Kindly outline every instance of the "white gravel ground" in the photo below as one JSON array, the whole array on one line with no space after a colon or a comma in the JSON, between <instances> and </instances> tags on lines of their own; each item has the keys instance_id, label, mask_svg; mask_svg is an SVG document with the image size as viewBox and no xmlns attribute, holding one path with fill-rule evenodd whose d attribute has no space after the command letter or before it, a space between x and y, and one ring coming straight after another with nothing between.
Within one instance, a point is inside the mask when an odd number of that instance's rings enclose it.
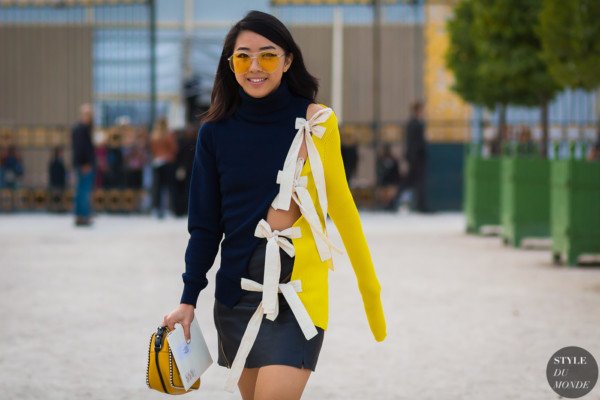
<instances>
[{"instance_id":1,"label":"white gravel ground","mask_svg":"<svg viewBox=\"0 0 600 400\"><path fill-rule=\"evenodd\" d=\"M517 250L502 246L499 238L466 236L463 232L464 220L462 214L408 215L363 212L363 224L382 286L382 295L388 323L388 338L382 343L375 342L369 330L348 257L335 257L336 271L330 275L331 318L316 373L311 376L303 399L433 399L438 400L471 399L557 399L546 380L546 364L553 353L563 347L574 345L587 349L600 363L600 267L573 268L552 266L549 250ZM0 399L157 399L166 397L145 387L146 354L149 336L167 312L177 305L182 288L183 257L188 238L185 219L156 220L141 216L99 216L93 228L75 229L70 215L0 215L0 310L3 320L0 359ZM215 266L209 273L209 287L200 294L197 315L216 361L216 335L212 315ZM214 364L204 375L202 390L184 397L215 400L241 398L222 391L227 370ZM600 382L584 400L600 400ZM331 233L337 243L342 243L332 225Z\"/></svg>"}]
</instances>

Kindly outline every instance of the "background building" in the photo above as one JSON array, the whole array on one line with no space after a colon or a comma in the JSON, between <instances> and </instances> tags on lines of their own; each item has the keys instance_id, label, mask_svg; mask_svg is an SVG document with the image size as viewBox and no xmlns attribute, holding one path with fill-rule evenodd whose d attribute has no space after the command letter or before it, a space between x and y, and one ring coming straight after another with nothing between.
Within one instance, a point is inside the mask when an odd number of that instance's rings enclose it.
<instances>
[{"instance_id":1,"label":"background building","mask_svg":"<svg viewBox=\"0 0 600 400\"><path fill-rule=\"evenodd\" d=\"M462 200L463 143L483 138L485 123L494 124L497 116L465 104L449 90L453 78L445 67L444 56L448 41L445 24L452 14L452 2L416 0L396 1L382 0L378 14L370 1L330 1L206 0L102 1L1 0L0 5L0 114L0 140L16 142L22 150L28 172L23 181L24 186L45 187L49 148L57 144L68 145L68 131L76 116L78 105L86 101L93 101L97 128L106 130L126 118L132 125L150 127L155 119L162 116L168 117L171 128L183 128L190 117L189 105L195 105L197 111L207 108L223 39L230 26L252 8L272 13L288 25L304 53L308 67L321 82L318 101L332 106L338 114L344 143L358 143L360 164L352 184L358 201L366 207L373 203L370 189L375 183L375 162L377 143L390 142L396 155L402 155L403 126L407 120L410 102L424 100L430 151L428 191L434 209L460 209ZM594 136L594 124L598 118L596 94L579 91L565 91L550 105L551 138L584 139ZM538 109L509 108L508 125L530 125L535 139L539 134ZM373 52L377 42L379 57Z\"/></svg>"}]
</instances>

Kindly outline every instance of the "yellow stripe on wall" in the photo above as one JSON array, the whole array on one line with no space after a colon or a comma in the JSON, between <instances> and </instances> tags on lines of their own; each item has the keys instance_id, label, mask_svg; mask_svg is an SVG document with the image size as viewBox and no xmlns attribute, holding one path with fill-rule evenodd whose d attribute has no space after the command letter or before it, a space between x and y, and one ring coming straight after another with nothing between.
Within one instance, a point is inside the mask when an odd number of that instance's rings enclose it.
<instances>
[{"instance_id":1,"label":"yellow stripe on wall","mask_svg":"<svg viewBox=\"0 0 600 400\"><path fill-rule=\"evenodd\" d=\"M452 6L447 4L428 4L425 8L426 15L425 28L425 60L424 71L425 113L427 121L427 135L429 140L433 142L447 142L466 141L469 136L469 124L471 113L471 107L449 89L453 83L453 75L445 66L445 54L448 47L449 41L446 29L446 22L452 15Z\"/></svg>"}]
</instances>

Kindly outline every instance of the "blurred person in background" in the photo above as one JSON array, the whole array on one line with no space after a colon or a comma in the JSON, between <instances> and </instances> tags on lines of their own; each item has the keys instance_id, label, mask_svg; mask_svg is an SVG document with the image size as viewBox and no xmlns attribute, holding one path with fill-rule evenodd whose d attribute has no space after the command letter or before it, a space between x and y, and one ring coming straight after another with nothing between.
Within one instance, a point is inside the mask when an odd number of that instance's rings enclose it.
<instances>
[{"instance_id":1,"label":"blurred person in background","mask_svg":"<svg viewBox=\"0 0 600 400\"><path fill-rule=\"evenodd\" d=\"M24 169L21 157L15 145L9 145L4 157L0 161L2 172L3 187L15 190L19 185L19 181L24 174Z\"/></svg>"},{"instance_id":2,"label":"blurred person in background","mask_svg":"<svg viewBox=\"0 0 600 400\"><path fill-rule=\"evenodd\" d=\"M143 213L148 214L152 213L153 199L153 167L151 162L152 158L151 143L151 132L144 125L139 128L139 135L144 145L144 150L147 156L147 160L142 169L142 180L141 193L142 197L140 206Z\"/></svg>"},{"instance_id":3,"label":"blurred person in background","mask_svg":"<svg viewBox=\"0 0 600 400\"><path fill-rule=\"evenodd\" d=\"M107 155L108 151L107 146L107 134L103 131L99 131L94 134L95 153L96 165L94 177L94 187L105 189L105 178L109 168L108 163Z\"/></svg>"},{"instance_id":4,"label":"blurred person in background","mask_svg":"<svg viewBox=\"0 0 600 400\"><path fill-rule=\"evenodd\" d=\"M589 161L600 161L600 139L597 139L596 143L594 144L589 152L588 157L587 157Z\"/></svg>"},{"instance_id":5,"label":"blurred person in background","mask_svg":"<svg viewBox=\"0 0 600 400\"><path fill-rule=\"evenodd\" d=\"M67 173L63 157L63 150L62 146L56 146L53 150L53 155L48 167L49 185L51 208L55 210L59 209L66 189Z\"/></svg>"},{"instance_id":6,"label":"blurred person in background","mask_svg":"<svg viewBox=\"0 0 600 400\"><path fill-rule=\"evenodd\" d=\"M494 153L496 150L496 134L492 125L489 120L485 119L481 123L480 127L482 135L482 139L481 148L478 147L473 154L477 154L485 158L489 158L498 155Z\"/></svg>"},{"instance_id":7,"label":"blurred person in background","mask_svg":"<svg viewBox=\"0 0 600 400\"><path fill-rule=\"evenodd\" d=\"M125 181L126 187L130 189L139 190L142 188L143 178L143 170L144 166L147 161L146 147L144 142L143 131L142 133L137 130L131 129L126 134L123 150L125 169Z\"/></svg>"},{"instance_id":8,"label":"blurred person in background","mask_svg":"<svg viewBox=\"0 0 600 400\"><path fill-rule=\"evenodd\" d=\"M423 119L423 104L418 101L411 104L411 115L405 129L405 153L404 158L408 165L408 171L406 175L402 177L397 193L394 200L394 208L398 206L402 193L407 189L412 189L413 195L416 201L416 209L418 212L425 213L431 212L427 206L426 193L426 173L427 151L427 142L425 134L425 125Z\"/></svg>"},{"instance_id":9,"label":"blurred person in background","mask_svg":"<svg viewBox=\"0 0 600 400\"><path fill-rule=\"evenodd\" d=\"M536 145L532 138L532 134L531 130L528 126L524 125L518 128L518 154L525 156L532 156L537 154L537 150Z\"/></svg>"},{"instance_id":10,"label":"blurred person in background","mask_svg":"<svg viewBox=\"0 0 600 400\"><path fill-rule=\"evenodd\" d=\"M355 141L352 143L341 143L341 150L342 158L346 174L347 182L350 184L355 175L359 159L358 145Z\"/></svg>"},{"instance_id":11,"label":"blurred person in background","mask_svg":"<svg viewBox=\"0 0 600 400\"><path fill-rule=\"evenodd\" d=\"M0 189L4 188L4 170L3 166L4 160L6 156L7 150L4 146L0 146Z\"/></svg>"},{"instance_id":12,"label":"blurred person in background","mask_svg":"<svg viewBox=\"0 0 600 400\"><path fill-rule=\"evenodd\" d=\"M396 210L395 196L400 182L400 176L399 163L395 156L392 153L390 143L384 143L378 156L377 161L377 175L378 197L384 210Z\"/></svg>"},{"instance_id":13,"label":"blurred person in background","mask_svg":"<svg viewBox=\"0 0 600 400\"><path fill-rule=\"evenodd\" d=\"M109 189L122 189L125 183L124 162L122 146L126 127L121 125L112 130L109 136L108 146L106 150L107 170L104 177L104 186Z\"/></svg>"},{"instance_id":14,"label":"blurred person in background","mask_svg":"<svg viewBox=\"0 0 600 400\"><path fill-rule=\"evenodd\" d=\"M80 106L80 116L78 121L72 130L72 144L73 166L76 172L77 180L75 194L75 226L91 226L91 195L93 187L95 163L96 163L94 146L92 142L93 120L93 110L91 104L87 103Z\"/></svg>"},{"instance_id":15,"label":"blurred person in background","mask_svg":"<svg viewBox=\"0 0 600 400\"><path fill-rule=\"evenodd\" d=\"M511 143L513 137L513 133L511 129L508 125L504 125L498 128L498 132L491 141L491 156L501 156L504 151L503 146L508 143Z\"/></svg>"},{"instance_id":16,"label":"blurred person in background","mask_svg":"<svg viewBox=\"0 0 600 400\"><path fill-rule=\"evenodd\" d=\"M197 130L192 125L188 125L178 136L178 150L175 162L174 200L173 209L176 216L183 216L187 214L188 204L189 184L193 165L193 161L195 153L196 135Z\"/></svg>"},{"instance_id":17,"label":"blurred person in background","mask_svg":"<svg viewBox=\"0 0 600 400\"><path fill-rule=\"evenodd\" d=\"M158 218L164 218L166 210L166 197L172 203L172 196L174 176L174 162L178 150L175 135L169 131L166 118L160 118L156 123L152 134L151 141L153 176L153 207L157 214Z\"/></svg>"}]
</instances>

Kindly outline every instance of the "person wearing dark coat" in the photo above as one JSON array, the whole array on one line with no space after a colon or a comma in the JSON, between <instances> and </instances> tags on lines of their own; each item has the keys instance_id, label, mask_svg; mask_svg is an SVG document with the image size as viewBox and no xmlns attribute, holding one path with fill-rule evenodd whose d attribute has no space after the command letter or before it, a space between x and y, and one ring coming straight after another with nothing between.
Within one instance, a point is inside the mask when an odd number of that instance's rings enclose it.
<instances>
[{"instance_id":1,"label":"person wearing dark coat","mask_svg":"<svg viewBox=\"0 0 600 400\"><path fill-rule=\"evenodd\" d=\"M75 198L75 214L76 218L75 222L76 226L87 226L91 225L91 195L93 187L95 163L95 155L94 146L92 140L93 116L92 106L89 104L83 104L80 108L80 119L71 131L73 162L73 167L76 171L77 180Z\"/></svg>"},{"instance_id":2,"label":"person wearing dark coat","mask_svg":"<svg viewBox=\"0 0 600 400\"><path fill-rule=\"evenodd\" d=\"M392 153L390 143L385 143L377 159L376 169L378 192L378 196L384 209L393 211L396 209L394 201L400 180L399 163Z\"/></svg>"},{"instance_id":3,"label":"person wearing dark coat","mask_svg":"<svg viewBox=\"0 0 600 400\"><path fill-rule=\"evenodd\" d=\"M408 164L408 172L400 182L399 189L396 195L396 205L402 193L406 189L411 188L416 202L416 211L425 213L430 211L427 205L426 194L426 173L427 151L427 143L425 135L425 125L422 116L423 106L421 102L415 102L411 107L411 116L406 126L405 133L405 159Z\"/></svg>"},{"instance_id":4,"label":"person wearing dark coat","mask_svg":"<svg viewBox=\"0 0 600 400\"><path fill-rule=\"evenodd\" d=\"M600 139L598 139L592 147L588 154L587 159L590 161L600 161Z\"/></svg>"},{"instance_id":5,"label":"person wearing dark coat","mask_svg":"<svg viewBox=\"0 0 600 400\"><path fill-rule=\"evenodd\" d=\"M51 205L51 210L58 210L61 206L62 201L66 187L66 180L67 174L62 154L63 150L61 146L54 147L54 149L52 158L48 166L49 186Z\"/></svg>"},{"instance_id":6,"label":"person wearing dark coat","mask_svg":"<svg viewBox=\"0 0 600 400\"><path fill-rule=\"evenodd\" d=\"M52 159L49 164L49 180L51 189L57 189L62 190L66 189L66 170L63 159L62 152L63 154L62 147L57 146L54 150Z\"/></svg>"},{"instance_id":7,"label":"person wearing dark coat","mask_svg":"<svg viewBox=\"0 0 600 400\"><path fill-rule=\"evenodd\" d=\"M341 153L347 180L349 184L355 175L359 159L358 148L358 144L355 143L351 144L347 144L341 143Z\"/></svg>"},{"instance_id":8,"label":"person wearing dark coat","mask_svg":"<svg viewBox=\"0 0 600 400\"><path fill-rule=\"evenodd\" d=\"M4 187L14 190L18 187L20 179L24 176L24 169L22 159L15 145L10 145L5 156L2 156L0 160L0 167L3 171L3 183Z\"/></svg>"},{"instance_id":9,"label":"person wearing dark coat","mask_svg":"<svg viewBox=\"0 0 600 400\"><path fill-rule=\"evenodd\" d=\"M189 125L178 134L178 149L175 161L175 176L173 188L173 210L175 215L179 217L187 215L188 209L188 203L189 189L191 174L193 168L197 131L193 126Z\"/></svg>"}]
</instances>

